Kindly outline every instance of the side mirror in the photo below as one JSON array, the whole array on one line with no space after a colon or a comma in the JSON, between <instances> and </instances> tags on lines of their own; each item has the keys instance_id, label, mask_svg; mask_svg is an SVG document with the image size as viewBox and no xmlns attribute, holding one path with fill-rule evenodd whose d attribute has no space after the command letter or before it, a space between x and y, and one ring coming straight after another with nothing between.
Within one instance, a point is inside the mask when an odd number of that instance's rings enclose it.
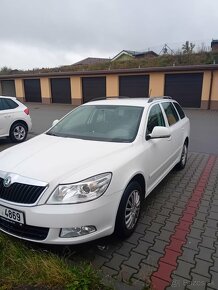
<instances>
[{"instance_id":1,"label":"side mirror","mask_svg":"<svg viewBox=\"0 0 218 290\"><path fill-rule=\"evenodd\" d=\"M155 126L152 131L152 133L147 135L146 138L146 140L155 139L164 138L168 138L172 135L170 135L170 131L169 128L164 127L160 126Z\"/></svg>"},{"instance_id":2,"label":"side mirror","mask_svg":"<svg viewBox=\"0 0 218 290\"><path fill-rule=\"evenodd\" d=\"M56 120L54 120L52 124L52 127L56 125L59 121L58 119Z\"/></svg>"}]
</instances>

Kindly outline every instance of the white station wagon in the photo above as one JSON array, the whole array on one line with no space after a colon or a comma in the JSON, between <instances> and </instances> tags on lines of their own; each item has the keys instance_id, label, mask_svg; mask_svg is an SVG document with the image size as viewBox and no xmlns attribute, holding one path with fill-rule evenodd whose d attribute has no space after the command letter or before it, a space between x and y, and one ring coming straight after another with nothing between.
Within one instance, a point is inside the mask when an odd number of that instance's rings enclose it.
<instances>
[{"instance_id":1,"label":"white station wagon","mask_svg":"<svg viewBox=\"0 0 218 290\"><path fill-rule=\"evenodd\" d=\"M123 98L92 101L76 108L59 121L54 121L52 129L28 141L0 153L0 230L14 236L27 240L50 244L75 244L89 241L109 235L114 232L121 237L128 237L135 229L140 213L142 201L176 165L180 169L185 167L188 149L190 128L189 120L177 102L167 97L160 98L140 99Z\"/></svg>"}]
</instances>

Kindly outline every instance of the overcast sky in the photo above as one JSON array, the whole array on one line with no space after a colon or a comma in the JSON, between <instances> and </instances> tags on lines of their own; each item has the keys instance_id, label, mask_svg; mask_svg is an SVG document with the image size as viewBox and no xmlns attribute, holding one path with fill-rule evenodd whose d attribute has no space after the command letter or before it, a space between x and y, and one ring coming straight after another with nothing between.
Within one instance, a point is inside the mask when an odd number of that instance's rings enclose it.
<instances>
[{"instance_id":1,"label":"overcast sky","mask_svg":"<svg viewBox=\"0 0 218 290\"><path fill-rule=\"evenodd\" d=\"M124 49L140 51L150 49L160 52L162 46L166 43L173 48L179 47L187 40L192 41L198 44L203 42L209 47L212 38L218 39L218 0L136 0L132 1L128 0L0 0L0 68L6 66L15 69L24 69L42 67L51 67L71 64L87 57L102 57L111 58Z\"/></svg>"}]
</instances>

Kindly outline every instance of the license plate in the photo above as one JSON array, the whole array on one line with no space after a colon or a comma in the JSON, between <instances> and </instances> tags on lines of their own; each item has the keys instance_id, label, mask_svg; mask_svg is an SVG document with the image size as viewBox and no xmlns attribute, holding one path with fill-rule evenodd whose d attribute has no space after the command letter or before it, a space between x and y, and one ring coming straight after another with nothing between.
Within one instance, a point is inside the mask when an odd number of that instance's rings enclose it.
<instances>
[{"instance_id":1,"label":"license plate","mask_svg":"<svg viewBox=\"0 0 218 290\"><path fill-rule=\"evenodd\" d=\"M5 219L13 221L19 223L24 224L24 213L7 207L0 205L0 216L4 218Z\"/></svg>"}]
</instances>

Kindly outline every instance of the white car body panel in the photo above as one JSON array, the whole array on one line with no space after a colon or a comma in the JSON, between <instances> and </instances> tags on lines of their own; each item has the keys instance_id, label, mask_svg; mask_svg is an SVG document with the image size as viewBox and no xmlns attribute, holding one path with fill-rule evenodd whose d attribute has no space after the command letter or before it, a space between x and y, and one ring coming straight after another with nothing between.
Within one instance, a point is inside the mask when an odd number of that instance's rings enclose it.
<instances>
[{"instance_id":1,"label":"white car body panel","mask_svg":"<svg viewBox=\"0 0 218 290\"><path fill-rule=\"evenodd\" d=\"M92 104L107 104L114 103L118 105L141 106L145 107L136 139L131 143L126 143L95 141L53 136L42 134L24 143L18 145L14 148L10 148L0 153L0 177L4 178L11 173L27 178L46 183L48 187L33 205L17 204L0 198L0 205L5 206L24 213L26 223L31 226L50 228L46 239L36 242L55 244L75 244L90 241L113 233L118 207L124 191L131 179L140 174L145 179L145 197L149 194L180 160L184 141L189 138L190 128L189 121L187 117L170 127L165 116L164 117L171 134L169 138L145 140L147 118L152 105L142 100L132 100L101 101L89 103L85 106ZM75 183L105 172L112 172L112 179L105 193L97 199L87 202L76 204L47 204L48 199L59 184L66 184ZM71 238L59 238L61 228L79 227L94 224L98 231L83 236ZM168 100L160 100L163 102Z\"/></svg>"}]
</instances>

